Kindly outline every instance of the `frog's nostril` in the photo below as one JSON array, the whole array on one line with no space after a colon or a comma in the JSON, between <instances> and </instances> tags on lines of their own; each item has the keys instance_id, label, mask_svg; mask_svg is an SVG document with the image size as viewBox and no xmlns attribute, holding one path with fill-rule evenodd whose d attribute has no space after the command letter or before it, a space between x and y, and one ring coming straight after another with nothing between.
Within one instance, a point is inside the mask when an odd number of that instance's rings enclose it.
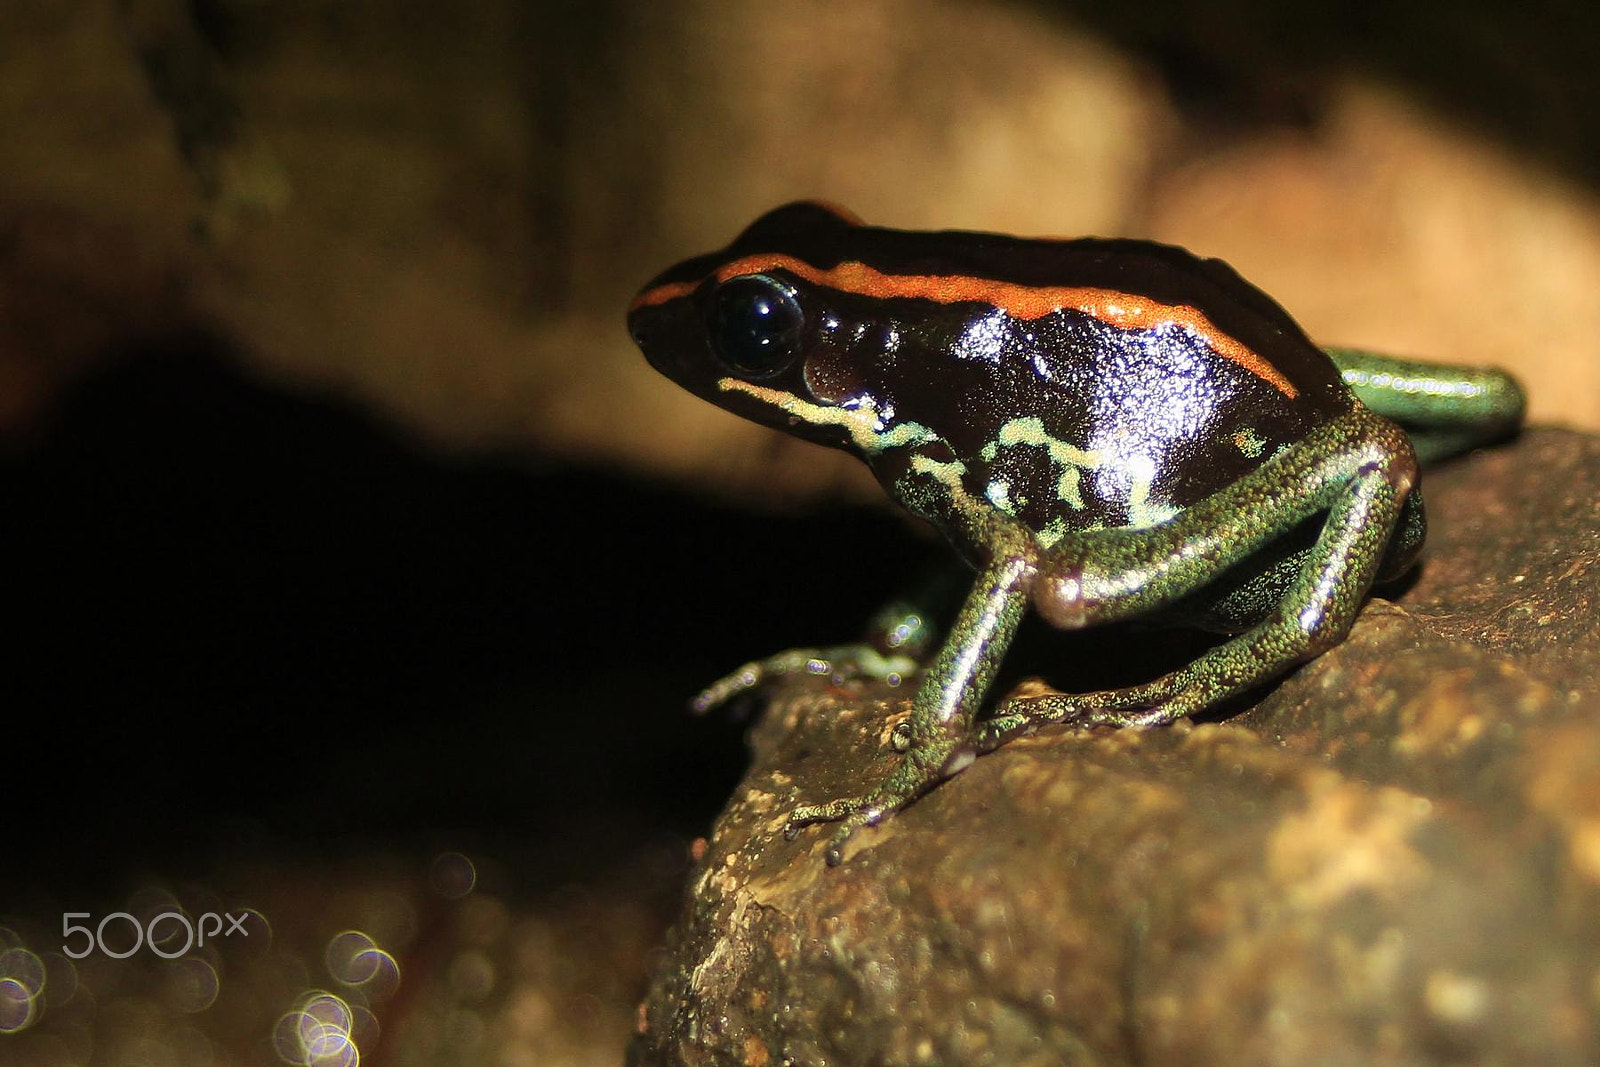
<instances>
[{"instance_id":1,"label":"frog's nostril","mask_svg":"<svg viewBox=\"0 0 1600 1067\"><path fill-rule=\"evenodd\" d=\"M643 348L649 333L637 317L630 317L628 324L628 331L631 338L636 345Z\"/></svg>"}]
</instances>

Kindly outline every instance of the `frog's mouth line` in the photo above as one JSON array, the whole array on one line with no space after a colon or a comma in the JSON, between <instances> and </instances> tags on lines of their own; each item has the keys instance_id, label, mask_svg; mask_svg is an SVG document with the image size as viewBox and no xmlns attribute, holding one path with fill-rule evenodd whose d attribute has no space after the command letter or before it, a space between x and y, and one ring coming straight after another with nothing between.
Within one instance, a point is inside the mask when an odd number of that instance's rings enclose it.
<instances>
[{"instance_id":1,"label":"frog's mouth line","mask_svg":"<svg viewBox=\"0 0 1600 1067\"><path fill-rule=\"evenodd\" d=\"M886 426L871 398L864 398L855 406L850 408L821 404L803 399L790 392L756 385L738 378L724 377L716 382L721 391L743 393L811 426L836 426L846 431L855 447L864 454L873 455L892 448L939 441L938 434L918 423L906 421Z\"/></svg>"}]
</instances>

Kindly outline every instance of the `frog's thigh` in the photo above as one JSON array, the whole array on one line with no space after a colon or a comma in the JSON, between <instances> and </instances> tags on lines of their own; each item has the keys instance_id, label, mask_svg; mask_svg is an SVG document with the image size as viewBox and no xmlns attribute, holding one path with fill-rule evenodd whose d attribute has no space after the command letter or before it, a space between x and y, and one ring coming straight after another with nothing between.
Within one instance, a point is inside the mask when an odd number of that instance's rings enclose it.
<instances>
[{"instance_id":1,"label":"frog's thigh","mask_svg":"<svg viewBox=\"0 0 1600 1067\"><path fill-rule=\"evenodd\" d=\"M1377 571L1415 476L1415 461L1408 451L1361 470L1352 478L1348 491L1333 503L1319 539L1276 612L1244 634L1204 654L1193 664L1178 673L1181 682L1146 721L1171 721L1273 678L1297 663L1325 651L1346 637Z\"/></svg>"},{"instance_id":2,"label":"frog's thigh","mask_svg":"<svg viewBox=\"0 0 1600 1067\"><path fill-rule=\"evenodd\" d=\"M1306 483L1285 486L1269 506L1281 512L1279 521L1240 522L1237 530L1252 547L1259 547L1259 529L1288 529L1323 506L1329 511L1317 541L1275 611L1251 630L1210 651L1185 668L1140 686L1083 695L1054 694L1007 703L980 732L978 746L986 750L1038 725L1069 720L1087 724L1161 724L1201 710L1233 694L1255 686L1337 643L1348 631L1380 563L1416 474L1415 459L1409 448L1381 436L1360 437L1341 452L1327 457L1332 500L1322 503L1328 493ZM1138 576L1145 571L1137 568L1123 575L1128 601L1141 601ZM1220 567L1177 590L1166 590L1167 601L1204 584ZM1152 531L1150 553L1167 547L1172 538ZM1092 551L1080 564L1085 574L1098 566ZM1100 615L1121 614L1102 604ZM1152 561L1147 555L1140 567L1148 567Z\"/></svg>"},{"instance_id":3,"label":"frog's thigh","mask_svg":"<svg viewBox=\"0 0 1600 1067\"><path fill-rule=\"evenodd\" d=\"M1061 628L1073 629L1131 617L1148 617L1190 595L1295 530L1299 524L1357 492L1362 475L1372 473L1404 486L1399 495L1403 498L1415 479L1415 458L1407 438L1393 424L1358 407L1324 425L1259 469L1187 508L1166 523L1146 529L1120 528L1068 536L1042 559L1031 599L1043 618Z\"/></svg>"}]
</instances>

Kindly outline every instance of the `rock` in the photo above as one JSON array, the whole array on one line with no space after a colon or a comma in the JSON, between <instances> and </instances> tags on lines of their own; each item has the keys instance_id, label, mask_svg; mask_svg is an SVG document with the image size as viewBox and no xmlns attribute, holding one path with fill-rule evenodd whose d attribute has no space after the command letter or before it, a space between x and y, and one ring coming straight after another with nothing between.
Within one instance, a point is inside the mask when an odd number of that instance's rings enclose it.
<instances>
[{"instance_id":1,"label":"rock","mask_svg":"<svg viewBox=\"0 0 1600 1067\"><path fill-rule=\"evenodd\" d=\"M1423 574L1393 602L1373 599L1347 641L1274 687L1228 721L1141 731L1051 729L989 755L882 826L856 835L839 869L823 864L824 829L782 839L790 807L852 791L890 768L889 729L907 712L906 692L801 680L781 686L752 732L753 765L705 844L680 921L641 1013L634 1064L1271 1064L1592 1063L1600 1061L1600 636L1596 613L1600 536L1600 438L1544 429L1429 475L1432 539Z\"/></svg>"}]
</instances>

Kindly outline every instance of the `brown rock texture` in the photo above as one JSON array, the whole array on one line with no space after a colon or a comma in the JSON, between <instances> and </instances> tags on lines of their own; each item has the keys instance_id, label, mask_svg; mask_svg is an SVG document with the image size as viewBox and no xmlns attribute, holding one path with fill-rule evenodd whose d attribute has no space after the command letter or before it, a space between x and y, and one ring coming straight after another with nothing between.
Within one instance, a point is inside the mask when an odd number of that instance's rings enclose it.
<instances>
[{"instance_id":1,"label":"brown rock texture","mask_svg":"<svg viewBox=\"0 0 1600 1067\"><path fill-rule=\"evenodd\" d=\"M1600 637L1595 615L1600 555L1600 438L1543 429L1429 475L1433 535L1423 574L1393 602L1374 598L1348 640L1225 721L1142 731L1053 729L1002 748L853 843L841 868L826 868L818 829L785 843L781 830L790 807L848 792L890 767L889 730L907 710L905 692L798 681L781 688L752 732L753 765L708 840L631 1049L634 1064L1591 1064L1600 1061Z\"/></svg>"}]
</instances>

